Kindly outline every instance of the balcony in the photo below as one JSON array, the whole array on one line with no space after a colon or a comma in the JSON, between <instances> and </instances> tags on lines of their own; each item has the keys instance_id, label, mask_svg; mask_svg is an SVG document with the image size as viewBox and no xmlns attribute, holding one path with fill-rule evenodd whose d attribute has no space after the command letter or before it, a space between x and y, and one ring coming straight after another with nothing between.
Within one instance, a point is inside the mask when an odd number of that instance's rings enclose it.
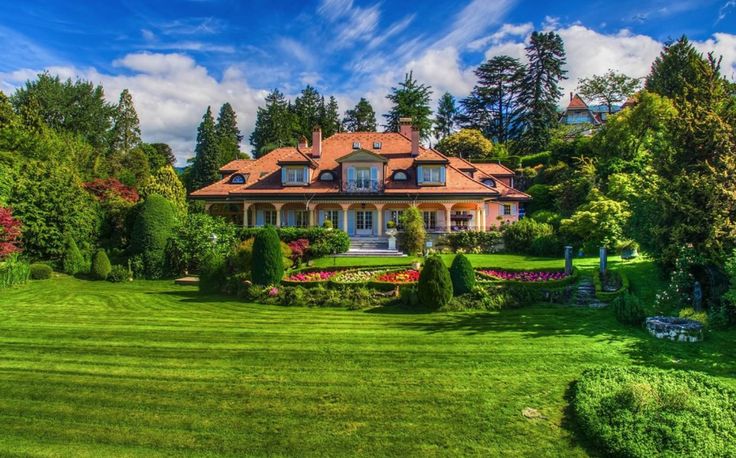
<instances>
[{"instance_id":1,"label":"balcony","mask_svg":"<svg viewBox=\"0 0 736 458\"><path fill-rule=\"evenodd\" d=\"M358 179L354 180L347 180L344 187L344 192L351 193L378 193L383 191L383 184L380 180L362 179Z\"/></svg>"}]
</instances>

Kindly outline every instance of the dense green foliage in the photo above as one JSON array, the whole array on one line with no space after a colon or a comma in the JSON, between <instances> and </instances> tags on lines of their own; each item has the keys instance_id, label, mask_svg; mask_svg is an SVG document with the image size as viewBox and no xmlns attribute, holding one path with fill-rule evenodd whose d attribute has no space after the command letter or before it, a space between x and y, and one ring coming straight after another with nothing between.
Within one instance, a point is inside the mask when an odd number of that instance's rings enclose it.
<instances>
[{"instance_id":1,"label":"dense green foliage","mask_svg":"<svg viewBox=\"0 0 736 458\"><path fill-rule=\"evenodd\" d=\"M323 227L310 227L306 228L292 227L280 227L276 229L280 240L287 243L290 243L300 239L306 239L310 242L309 253L311 257L319 257L346 252L349 248L350 244L350 239L345 231L334 229L330 229ZM239 240L246 240L255 237L262 229L257 227L255 228L237 228L237 232Z\"/></svg>"},{"instance_id":2,"label":"dense green foliage","mask_svg":"<svg viewBox=\"0 0 736 458\"><path fill-rule=\"evenodd\" d=\"M446 92L439 98L437 112L433 124L433 133L436 138L441 141L441 140L454 132L456 123L457 109L454 97L448 92Z\"/></svg>"},{"instance_id":3,"label":"dense green foliage","mask_svg":"<svg viewBox=\"0 0 736 458\"><path fill-rule=\"evenodd\" d=\"M173 205L163 197L152 193L143 203L137 213L132 232L131 239L132 254L141 256L146 278L161 278L165 273L165 251L168 241L174 234L179 222Z\"/></svg>"},{"instance_id":4,"label":"dense green foliage","mask_svg":"<svg viewBox=\"0 0 736 458\"><path fill-rule=\"evenodd\" d=\"M461 251L475 253L492 253L496 251L498 246L502 243L503 239L500 231L472 231L457 231L449 233L444 237L444 241L455 252Z\"/></svg>"},{"instance_id":5,"label":"dense green foliage","mask_svg":"<svg viewBox=\"0 0 736 458\"><path fill-rule=\"evenodd\" d=\"M594 75L589 78L581 78L578 85L579 94L586 100L593 103L599 103L605 105L608 109L610 115L613 111L613 106L624 102L638 90L641 84L639 79L630 77L625 74L609 69L604 75Z\"/></svg>"},{"instance_id":6,"label":"dense green foliage","mask_svg":"<svg viewBox=\"0 0 736 458\"><path fill-rule=\"evenodd\" d=\"M53 273L53 269L48 264L40 263L35 263L30 265L30 278L33 280L45 280L50 279Z\"/></svg>"},{"instance_id":7,"label":"dense green foliage","mask_svg":"<svg viewBox=\"0 0 736 458\"><path fill-rule=\"evenodd\" d=\"M446 136L437 143L436 149L446 155L460 157L468 160L488 158L493 152L493 143L484 136L481 131L474 129L463 129L458 132Z\"/></svg>"},{"instance_id":8,"label":"dense green foliage","mask_svg":"<svg viewBox=\"0 0 736 458\"><path fill-rule=\"evenodd\" d=\"M503 238L506 250L516 253L530 253L534 242L538 238L551 236L554 232L551 225L544 223L538 222L531 218L525 218L517 222L504 228L503 233Z\"/></svg>"},{"instance_id":9,"label":"dense green foliage","mask_svg":"<svg viewBox=\"0 0 736 458\"><path fill-rule=\"evenodd\" d=\"M465 255L461 254L455 257L449 269L453 287L453 294L457 296L469 293L475 288L476 276L473 267L468 259Z\"/></svg>"},{"instance_id":10,"label":"dense green foliage","mask_svg":"<svg viewBox=\"0 0 736 458\"><path fill-rule=\"evenodd\" d=\"M269 285L278 284L281 280L284 273L283 258L279 238L275 229L271 226L267 226L258 233L255 238L253 248L253 258L259 261L252 264L252 280L255 284L262 285Z\"/></svg>"},{"instance_id":11,"label":"dense green foliage","mask_svg":"<svg viewBox=\"0 0 736 458\"><path fill-rule=\"evenodd\" d=\"M438 309L448 304L453 295L453 282L450 276L450 273L443 261L439 256L434 255L427 258L422 268L417 286L418 301L420 306L432 309Z\"/></svg>"},{"instance_id":12,"label":"dense green foliage","mask_svg":"<svg viewBox=\"0 0 736 458\"><path fill-rule=\"evenodd\" d=\"M171 165L164 165L157 172L149 177L139 189L140 194L143 199L152 194L157 194L165 198L174 205L179 215L184 216L187 210L186 190L177 173Z\"/></svg>"},{"instance_id":13,"label":"dense green foliage","mask_svg":"<svg viewBox=\"0 0 736 458\"><path fill-rule=\"evenodd\" d=\"M646 318L645 311L638 297L627 292L617 297L611 304L617 319L622 323L637 326L641 326Z\"/></svg>"},{"instance_id":14,"label":"dense green foliage","mask_svg":"<svg viewBox=\"0 0 736 458\"><path fill-rule=\"evenodd\" d=\"M80 273L86 273L89 269L88 263L86 262L84 257L80 251L74 239L70 237L67 237L64 256L62 262L63 273L64 272L70 275L74 275Z\"/></svg>"},{"instance_id":15,"label":"dense green foliage","mask_svg":"<svg viewBox=\"0 0 736 458\"><path fill-rule=\"evenodd\" d=\"M115 283L131 281L132 275L127 266L117 264L112 266L108 275L106 279L111 282Z\"/></svg>"},{"instance_id":16,"label":"dense green foliage","mask_svg":"<svg viewBox=\"0 0 736 458\"><path fill-rule=\"evenodd\" d=\"M17 254L14 254L0 262L0 289L24 284L30 278L30 264L25 260L19 258Z\"/></svg>"},{"instance_id":17,"label":"dense green foliage","mask_svg":"<svg viewBox=\"0 0 736 458\"><path fill-rule=\"evenodd\" d=\"M223 165L233 160L240 158L240 143L243 138L238 127L236 114L230 103L224 103L221 107L215 128L218 142L218 153L219 155L218 164Z\"/></svg>"},{"instance_id":18,"label":"dense green foliage","mask_svg":"<svg viewBox=\"0 0 736 458\"><path fill-rule=\"evenodd\" d=\"M410 255L417 255L423 252L426 238L426 231L424 227L423 217L419 210L415 205L405 210L401 217L401 222L403 229L398 238L401 249L406 253Z\"/></svg>"},{"instance_id":19,"label":"dense green foliage","mask_svg":"<svg viewBox=\"0 0 736 458\"><path fill-rule=\"evenodd\" d=\"M100 248L95 254L92 260L91 271L93 277L99 280L106 280L108 277L112 269L112 266L106 252Z\"/></svg>"},{"instance_id":20,"label":"dense green foliage","mask_svg":"<svg viewBox=\"0 0 736 458\"><path fill-rule=\"evenodd\" d=\"M369 101L362 97L361 97L355 107L346 111L342 122L344 130L351 132L373 132L377 131L377 127L376 116L373 108Z\"/></svg>"},{"instance_id":21,"label":"dense green foliage","mask_svg":"<svg viewBox=\"0 0 736 458\"><path fill-rule=\"evenodd\" d=\"M211 253L201 261L199 272L199 291L206 293L215 293L222 292L227 281L227 264L225 258L221 255L217 253Z\"/></svg>"},{"instance_id":22,"label":"dense green foliage","mask_svg":"<svg viewBox=\"0 0 736 458\"><path fill-rule=\"evenodd\" d=\"M573 407L584 433L606 453L615 456L638 457L665 456L732 456L736 454L736 391L723 385L713 378L693 372L640 368L603 368L586 370L575 384Z\"/></svg>"},{"instance_id":23,"label":"dense green foliage","mask_svg":"<svg viewBox=\"0 0 736 458\"><path fill-rule=\"evenodd\" d=\"M220 177L219 173L220 161L219 144L216 131L215 123L210 106L209 105L198 128L195 150L195 158L188 176L189 180L187 188L191 191L201 188L214 182Z\"/></svg>"},{"instance_id":24,"label":"dense green foliage","mask_svg":"<svg viewBox=\"0 0 736 458\"><path fill-rule=\"evenodd\" d=\"M174 231L166 249L166 261L172 273L197 272L204 260L214 255L223 258L228 254L236 243L236 229L234 225L222 218L200 213L194 213L187 216L183 223Z\"/></svg>"},{"instance_id":25,"label":"dense green foliage","mask_svg":"<svg viewBox=\"0 0 736 458\"><path fill-rule=\"evenodd\" d=\"M431 133L432 124L430 102L432 91L430 87L420 83L413 77L413 72L408 72L403 79L396 87L392 87L390 92L386 97L391 103L391 108L388 113L383 115L387 123L384 126L387 132L398 132L400 127L400 118L411 118L413 126L419 129L421 139L428 139Z\"/></svg>"}]
</instances>

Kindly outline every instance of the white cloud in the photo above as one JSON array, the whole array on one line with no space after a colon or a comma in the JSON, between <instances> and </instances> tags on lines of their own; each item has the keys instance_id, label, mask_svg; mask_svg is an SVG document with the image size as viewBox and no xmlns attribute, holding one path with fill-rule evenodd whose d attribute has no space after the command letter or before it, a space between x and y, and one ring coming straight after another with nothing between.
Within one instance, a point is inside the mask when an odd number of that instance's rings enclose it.
<instances>
[{"instance_id":1,"label":"white cloud","mask_svg":"<svg viewBox=\"0 0 736 458\"><path fill-rule=\"evenodd\" d=\"M140 119L143 139L148 142L168 142L175 151L179 165L183 165L193 154L197 127L208 105L212 106L215 117L221 104L229 101L236 110L240 129L247 137L241 145L242 150L249 150L247 138L255 122L255 115L258 105L263 103L266 92L249 87L241 70L233 67L227 69L219 80L188 56L181 54L165 54L140 53L127 55L114 63L127 74L113 75L99 72L95 69L81 69L70 67L52 67L47 70L63 77L79 77L104 85L107 100L116 103L120 92L126 87L130 90ZM24 69L9 73L0 74L0 79L17 86L23 83L26 79L35 77L37 70Z\"/></svg>"},{"instance_id":2,"label":"white cloud","mask_svg":"<svg viewBox=\"0 0 736 458\"><path fill-rule=\"evenodd\" d=\"M486 32L489 27L502 22L508 11L517 3L513 0L496 0L492 1L484 0L473 0L456 15L450 30L445 36L436 43L436 46L442 48L449 46L457 47L466 45L479 36Z\"/></svg>"},{"instance_id":3,"label":"white cloud","mask_svg":"<svg viewBox=\"0 0 736 458\"><path fill-rule=\"evenodd\" d=\"M531 33L534 29L534 25L531 23L524 23L522 24L503 24L499 30L488 36L475 40L468 44L468 49L473 51L481 49L492 43L498 43L510 37L525 37Z\"/></svg>"}]
</instances>

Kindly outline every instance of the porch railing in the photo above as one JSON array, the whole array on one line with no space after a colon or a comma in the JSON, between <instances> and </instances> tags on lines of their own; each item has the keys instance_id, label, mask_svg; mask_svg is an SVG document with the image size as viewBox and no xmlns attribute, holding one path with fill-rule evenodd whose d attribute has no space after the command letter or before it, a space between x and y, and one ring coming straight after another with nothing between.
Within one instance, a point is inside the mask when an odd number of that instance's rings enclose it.
<instances>
[{"instance_id":1,"label":"porch railing","mask_svg":"<svg viewBox=\"0 0 736 458\"><path fill-rule=\"evenodd\" d=\"M362 179L356 179L354 180L349 180L345 183L345 187L344 192L353 193L377 193L383 191L383 184L380 180Z\"/></svg>"}]
</instances>

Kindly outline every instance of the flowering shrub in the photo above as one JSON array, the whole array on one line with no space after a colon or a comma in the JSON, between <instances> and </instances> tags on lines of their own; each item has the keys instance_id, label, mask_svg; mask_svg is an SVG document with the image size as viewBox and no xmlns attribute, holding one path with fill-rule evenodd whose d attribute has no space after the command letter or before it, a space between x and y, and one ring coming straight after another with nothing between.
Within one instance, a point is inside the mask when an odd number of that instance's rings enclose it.
<instances>
[{"instance_id":1,"label":"flowering shrub","mask_svg":"<svg viewBox=\"0 0 736 458\"><path fill-rule=\"evenodd\" d=\"M1 260L16 252L20 251L18 245L21 234L21 222L17 219L13 217L12 212L9 208L0 207L0 260Z\"/></svg>"},{"instance_id":2,"label":"flowering shrub","mask_svg":"<svg viewBox=\"0 0 736 458\"><path fill-rule=\"evenodd\" d=\"M139 200L139 195L135 188L125 185L115 178L110 178L102 179L100 178L83 184L84 188L100 200L107 200L113 196L117 196L127 201L135 203Z\"/></svg>"},{"instance_id":3,"label":"flowering shrub","mask_svg":"<svg viewBox=\"0 0 736 458\"><path fill-rule=\"evenodd\" d=\"M269 289L267 294L268 294L269 297L277 297L279 294L279 288L275 287L273 287Z\"/></svg>"},{"instance_id":4,"label":"flowering shrub","mask_svg":"<svg viewBox=\"0 0 736 458\"><path fill-rule=\"evenodd\" d=\"M329 280L333 276L338 272L334 271L314 271L312 272L302 272L293 274L287 277L286 280L292 282L316 282Z\"/></svg>"},{"instance_id":5,"label":"flowering shrub","mask_svg":"<svg viewBox=\"0 0 736 458\"><path fill-rule=\"evenodd\" d=\"M555 280L561 280L567 277L565 273L560 271L552 272L539 271L537 272L529 271L513 272L498 270L479 270L478 272L483 275L503 280L521 281L528 282L541 282Z\"/></svg>"},{"instance_id":6,"label":"flowering shrub","mask_svg":"<svg viewBox=\"0 0 736 458\"><path fill-rule=\"evenodd\" d=\"M398 283L396 284L409 283L413 283L419 281L420 271L413 269L405 269L407 270L387 272L379 275L375 278L381 282Z\"/></svg>"},{"instance_id":7,"label":"flowering shrub","mask_svg":"<svg viewBox=\"0 0 736 458\"><path fill-rule=\"evenodd\" d=\"M309 239L301 238L288 243L288 245L291 250L291 259L294 265L298 264L300 260L304 260L310 246Z\"/></svg>"}]
</instances>

